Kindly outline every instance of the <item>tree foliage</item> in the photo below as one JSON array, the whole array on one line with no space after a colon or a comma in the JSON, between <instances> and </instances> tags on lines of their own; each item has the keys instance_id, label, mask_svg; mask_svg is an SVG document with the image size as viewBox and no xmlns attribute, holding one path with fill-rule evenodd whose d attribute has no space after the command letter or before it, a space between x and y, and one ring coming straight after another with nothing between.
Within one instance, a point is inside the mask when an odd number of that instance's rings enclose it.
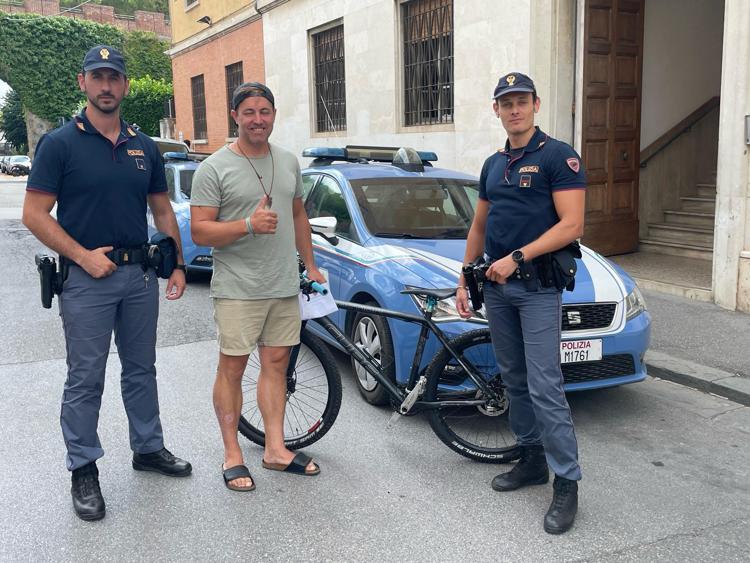
<instances>
[{"instance_id":1,"label":"tree foliage","mask_svg":"<svg viewBox=\"0 0 750 563\"><path fill-rule=\"evenodd\" d=\"M164 52L169 46L151 33L137 32L125 33L111 26L88 21L63 17L48 17L30 14L7 14L0 12L0 79L6 82L15 90L24 108L37 116L55 124L60 117L70 117L83 98L76 79L86 51L96 44L109 44L123 51L131 80L131 93L138 98L124 103L128 113L127 120L134 120L146 130L158 132L158 119L162 117L164 91L171 91L171 62Z\"/></svg>"},{"instance_id":2,"label":"tree foliage","mask_svg":"<svg viewBox=\"0 0 750 563\"><path fill-rule=\"evenodd\" d=\"M155 34L147 32L136 31L127 33L123 53L126 61L129 77L140 78L148 75L156 80L160 79L172 83L172 72L171 59L164 53L169 47L168 42L160 40Z\"/></svg>"},{"instance_id":3,"label":"tree foliage","mask_svg":"<svg viewBox=\"0 0 750 563\"><path fill-rule=\"evenodd\" d=\"M122 14L131 15L137 10L143 10L168 14L168 0L91 0L91 3L109 6L114 6L116 14ZM80 5L83 0L61 0L59 5L63 8L71 8Z\"/></svg>"},{"instance_id":4,"label":"tree foliage","mask_svg":"<svg viewBox=\"0 0 750 563\"><path fill-rule=\"evenodd\" d=\"M96 44L105 43L123 49L124 35L114 27L83 20L61 17L49 17L27 14L0 14L0 65L0 78L9 84L19 95L25 108L40 117L52 122L63 116L69 116L81 97L76 78L87 50Z\"/></svg>"},{"instance_id":5,"label":"tree foliage","mask_svg":"<svg viewBox=\"0 0 750 563\"><path fill-rule=\"evenodd\" d=\"M142 79L130 79L130 94L123 100L121 114L125 121L137 124L144 133L153 136L159 136L159 120L163 117L165 103L172 95L172 85L162 80L157 80L145 75Z\"/></svg>"},{"instance_id":6,"label":"tree foliage","mask_svg":"<svg viewBox=\"0 0 750 563\"><path fill-rule=\"evenodd\" d=\"M27 131L23 109L20 98L17 92L11 90L5 96L0 107L0 128L4 133L6 141L10 143L18 153L25 153L28 151L27 144Z\"/></svg>"}]
</instances>

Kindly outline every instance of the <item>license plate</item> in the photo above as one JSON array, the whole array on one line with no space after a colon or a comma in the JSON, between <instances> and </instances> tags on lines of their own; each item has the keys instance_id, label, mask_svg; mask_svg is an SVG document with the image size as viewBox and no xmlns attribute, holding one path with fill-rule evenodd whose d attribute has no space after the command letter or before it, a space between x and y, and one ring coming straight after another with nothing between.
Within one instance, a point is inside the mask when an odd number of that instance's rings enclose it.
<instances>
[{"instance_id":1,"label":"license plate","mask_svg":"<svg viewBox=\"0 0 750 563\"><path fill-rule=\"evenodd\" d=\"M561 364L596 361L602 359L602 339L591 339L589 340L582 340L564 341L560 343Z\"/></svg>"}]
</instances>

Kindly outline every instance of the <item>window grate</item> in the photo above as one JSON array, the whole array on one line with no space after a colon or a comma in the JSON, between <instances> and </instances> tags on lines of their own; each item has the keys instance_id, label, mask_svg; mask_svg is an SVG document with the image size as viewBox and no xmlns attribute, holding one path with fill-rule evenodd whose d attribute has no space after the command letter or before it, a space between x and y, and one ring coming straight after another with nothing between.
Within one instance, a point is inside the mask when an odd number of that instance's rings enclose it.
<instances>
[{"instance_id":1,"label":"window grate","mask_svg":"<svg viewBox=\"0 0 750 563\"><path fill-rule=\"evenodd\" d=\"M344 28L342 24L312 35L315 79L316 132L329 132L346 130L345 59L344 52Z\"/></svg>"},{"instance_id":2,"label":"window grate","mask_svg":"<svg viewBox=\"0 0 750 563\"><path fill-rule=\"evenodd\" d=\"M227 100L228 130L228 137L238 137L238 126L231 114L231 103L234 90L243 83L243 64L242 61L225 66L225 76Z\"/></svg>"},{"instance_id":3,"label":"window grate","mask_svg":"<svg viewBox=\"0 0 750 563\"><path fill-rule=\"evenodd\" d=\"M404 118L406 126L453 123L453 0L413 0L402 5L404 80Z\"/></svg>"},{"instance_id":4,"label":"window grate","mask_svg":"<svg viewBox=\"0 0 750 563\"><path fill-rule=\"evenodd\" d=\"M206 103L205 98L204 75L199 75L191 78L191 88L193 111L193 131L194 139L207 139Z\"/></svg>"}]
</instances>

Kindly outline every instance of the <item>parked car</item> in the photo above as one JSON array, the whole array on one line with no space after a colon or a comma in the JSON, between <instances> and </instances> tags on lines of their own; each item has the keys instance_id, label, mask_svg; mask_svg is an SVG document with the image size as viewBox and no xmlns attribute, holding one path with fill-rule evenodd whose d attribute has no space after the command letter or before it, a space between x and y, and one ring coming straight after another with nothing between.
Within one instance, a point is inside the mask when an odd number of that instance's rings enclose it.
<instances>
[{"instance_id":1,"label":"parked car","mask_svg":"<svg viewBox=\"0 0 750 563\"><path fill-rule=\"evenodd\" d=\"M186 153L178 152L167 152L163 155L165 162L165 172L169 189L169 197L174 210L179 228L185 262L188 274L199 272L212 272L213 261L211 248L197 245L193 242L190 229L190 199L193 176L199 165L199 161ZM157 231L150 208L147 213L149 237Z\"/></svg>"},{"instance_id":2,"label":"parked car","mask_svg":"<svg viewBox=\"0 0 750 563\"><path fill-rule=\"evenodd\" d=\"M6 173L15 176L28 175L32 167L31 159L25 155L16 155L9 158L6 163Z\"/></svg>"},{"instance_id":3,"label":"parked car","mask_svg":"<svg viewBox=\"0 0 750 563\"><path fill-rule=\"evenodd\" d=\"M367 303L411 313L420 313L424 305L419 298L399 293L407 287L455 288L462 263L466 239L479 196L478 178L467 174L430 166L437 156L432 153L419 153L415 161L407 156L415 151L378 148L317 148L306 149L302 156L316 159L303 172L305 207L309 218L329 216L337 218L337 246L317 234L313 240L317 266L327 272L332 294L339 300ZM602 388L640 381L647 376L643 357L649 344L651 319L641 294L632 278L616 265L583 245L574 292L563 292L561 356L565 387L568 391ZM332 316L339 327L359 345L367 348L383 365L392 364L389 375L400 384L407 382L419 326L367 314L339 311ZM453 299L441 302L434 318L451 337L487 324L481 309L469 321L458 318ZM367 401L376 404L386 402L386 394L362 368L355 364L359 389ZM336 345L324 330L309 322L307 327L330 344ZM425 351L425 365L437 349L434 337ZM576 349L587 349L587 354L570 353Z\"/></svg>"},{"instance_id":4,"label":"parked car","mask_svg":"<svg viewBox=\"0 0 750 563\"><path fill-rule=\"evenodd\" d=\"M163 155L168 152L188 154L191 151L187 144L180 140L157 137L151 137L156 143L159 150L159 153Z\"/></svg>"}]
</instances>

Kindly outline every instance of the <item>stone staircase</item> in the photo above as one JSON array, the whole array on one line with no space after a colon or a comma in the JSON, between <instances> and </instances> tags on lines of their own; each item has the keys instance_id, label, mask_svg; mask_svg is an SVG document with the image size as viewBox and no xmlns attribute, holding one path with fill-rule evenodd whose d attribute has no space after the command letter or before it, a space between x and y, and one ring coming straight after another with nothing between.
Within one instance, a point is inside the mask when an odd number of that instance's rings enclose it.
<instances>
[{"instance_id":1,"label":"stone staircase","mask_svg":"<svg viewBox=\"0 0 750 563\"><path fill-rule=\"evenodd\" d=\"M648 224L648 238L640 240L639 251L707 260L712 261L716 197L716 176L714 172L713 179L709 182L697 184L697 189L694 195L680 197L680 208L663 212L664 218L663 222Z\"/></svg>"}]
</instances>

